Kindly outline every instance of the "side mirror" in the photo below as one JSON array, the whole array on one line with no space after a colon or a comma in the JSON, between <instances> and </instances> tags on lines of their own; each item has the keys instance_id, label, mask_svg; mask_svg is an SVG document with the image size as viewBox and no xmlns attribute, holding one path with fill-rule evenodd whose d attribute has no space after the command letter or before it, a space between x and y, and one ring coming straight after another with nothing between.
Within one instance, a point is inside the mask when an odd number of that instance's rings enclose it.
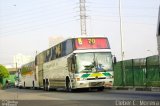
<instances>
[{"instance_id":1,"label":"side mirror","mask_svg":"<svg viewBox=\"0 0 160 106\"><path fill-rule=\"evenodd\" d=\"M72 58L72 67L71 65L72 69L72 72L75 72L76 68L76 59L75 55L72 55L71 60Z\"/></svg>"},{"instance_id":2,"label":"side mirror","mask_svg":"<svg viewBox=\"0 0 160 106\"><path fill-rule=\"evenodd\" d=\"M75 55L73 55L71 56L72 62L74 65L75 63Z\"/></svg>"},{"instance_id":3,"label":"side mirror","mask_svg":"<svg viewBox=\"0 0 160 106\"><path fill-rule=\"evenodd\" d=\"M114 55L113 57L113 64L116 64L117 63L117 59Z\"/></svg>"}]
</instances>

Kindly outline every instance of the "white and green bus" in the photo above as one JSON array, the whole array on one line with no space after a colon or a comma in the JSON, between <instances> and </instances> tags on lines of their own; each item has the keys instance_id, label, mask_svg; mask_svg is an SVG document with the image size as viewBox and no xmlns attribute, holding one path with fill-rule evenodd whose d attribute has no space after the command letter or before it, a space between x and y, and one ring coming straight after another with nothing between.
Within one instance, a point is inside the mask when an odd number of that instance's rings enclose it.
<instances>
[{"instance_id":1,"label":"white and green bus","mask_svg":"<svg viewBox=\"0 0 160 106\"><path fill-rule=\"evenodd\" d=\"M45 90L55 89L60 88L64 88L67 90L66 91L70 92L76 89L83 88L95 88L101 91L103 91L104 87L112 87L113 85L113 64L111 51L109 43L107 38L105 37L79 37L77 38L72 38L65 40L54 46L38 54L35 58L35 68L33 76L34 76L34 84L37 83L38 87L42 88ZM32 80L32 84L30 80L30 82L33 87L33 82ZM26 81L25 84L27 84Z\"/></svg>"},{"instance_id":2,"label":"white and green bus","mask_svg":"<svg viewBox=\"0 0 160 106\"><path fill-rule=\"evenodd\" d=\"M71 38L64 41L40 53L36 56L35 60L36 72L35 72L38 79L39 88L40 87L44 88L44 90L50 90L52 87L53 89L60 88L64 88L68 91L71 91L75 89L84 88L97 88L97 89L102 91L105 87L112 87L113 85L113 69L112 56L110 46L107 38L105 37L80 37L78 38Z\"/></svg>"}]
</instances>

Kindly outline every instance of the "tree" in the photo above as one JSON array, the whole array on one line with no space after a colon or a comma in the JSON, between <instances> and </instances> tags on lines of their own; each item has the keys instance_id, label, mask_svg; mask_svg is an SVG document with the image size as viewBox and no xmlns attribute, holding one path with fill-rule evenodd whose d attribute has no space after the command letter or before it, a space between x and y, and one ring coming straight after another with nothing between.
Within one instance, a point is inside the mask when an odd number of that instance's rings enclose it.
<instances>
[{"instance_id":1,"label":"tree","mask_svg":"<svg viewBox=\"0 0 160 106\"><path fill-rule=\"evenodd\" d=\"M9 77L9 73L7 69L2 65L0 63L0 90L3 86L3 78L5 78Z\"/></svg>"},{"instance_id":2,"label":"tree","mask_svg":"<svg viewBox=\"0 0 160 106\"><path fill-rule=\"evenodd\" d=\"M0 64L0 78L5 78L9 77L9 72L8 71L4 66Z\"/></svg>"}]
</instances>

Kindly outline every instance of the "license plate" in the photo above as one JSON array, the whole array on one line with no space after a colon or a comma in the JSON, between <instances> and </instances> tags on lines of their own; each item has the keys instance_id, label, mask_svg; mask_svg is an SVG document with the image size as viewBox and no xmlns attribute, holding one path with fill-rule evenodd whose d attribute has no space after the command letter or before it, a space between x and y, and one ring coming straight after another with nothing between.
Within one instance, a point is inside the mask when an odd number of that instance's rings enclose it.
<instances>
[{"instance_id":1,"label":"license plate","mask_svg":"<svg viewBox=\"0 0 160 106\"><path fill-rule=\"evenodd\" d=\"M104 84L104 82L90 82L90 86L94 86L92 87L99 86L103 86Z\"/></svg>"}]
</instances>

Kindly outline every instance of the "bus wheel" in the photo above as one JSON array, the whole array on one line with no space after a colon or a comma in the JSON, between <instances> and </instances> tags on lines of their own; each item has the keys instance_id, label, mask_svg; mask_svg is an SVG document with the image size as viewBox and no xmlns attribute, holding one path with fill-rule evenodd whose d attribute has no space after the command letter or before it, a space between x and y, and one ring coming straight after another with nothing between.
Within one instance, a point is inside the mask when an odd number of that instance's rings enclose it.
<instances>
[{"instance_id":1,"label":"bus wheel","mask_svg":"<svg viewBox=\"0 0 160 106\"><path fill-rule=\"evenodd\" d=\"M72 92L72 90L69 78L67 78L66 81L66 91L68 92Z\"/></svg>"},{"instance_id":2,"label":"bus wheel","mask_svg":"<svg viewBox=\"0 0 160 106\"><path fill-rule=\"evenodd\" d=\"M46 83L44 79L43 80L43 89L45 92L46 88Z\"/></svg>"},{"instance_id":3,"label":"bus wheel","mask_svg":"<svg viewBox=\"0 0 160 106\"><path fill-rule=\"evenodd\" d=\"M33 80L32 84L32 88L35 89L35 85Z\"/></svg>"},{"instance_id":4,"label":"bus wheel","mask_svg":"<svg viewBox=\"0 0 160 106\"><path fill-rule=\"evenodd\" d=\"M50 91L50 86L48 78L46 81L46 91Z\"/></svg>"},{"instance_id":5,"label":"bus wheel","mask_svg":"<svg viewBox=\"0 0 160 106\"><path fill-rule=\"evenodd\" d=\"M24 84L23 88L25 88L25 81Z\"/></svg>"}]
</instances>

